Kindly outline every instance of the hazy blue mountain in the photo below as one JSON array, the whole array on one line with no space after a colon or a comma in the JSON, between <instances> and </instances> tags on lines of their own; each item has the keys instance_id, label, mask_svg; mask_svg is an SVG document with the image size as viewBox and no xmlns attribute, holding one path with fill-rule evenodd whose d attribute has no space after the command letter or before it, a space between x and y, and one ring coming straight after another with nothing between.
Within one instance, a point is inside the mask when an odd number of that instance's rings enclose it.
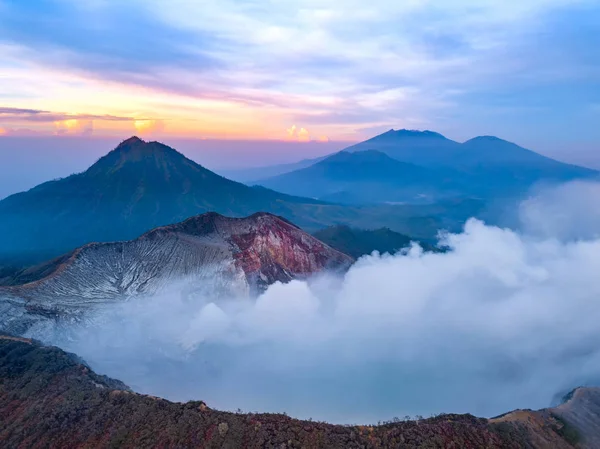
<instances>
[{"instance_id":1,"label":"hazy blue mountain","mask_svg":"<svg viewBox=\"0 0 600 449\"><path fill-rule=\"evenodd\" d=\"M583 177L598 174L595 170L560 162L502 139L492 136L480 136L467 141L461 145L460 150L452 164L461 167L475 169L508 169L512 171L527 174L532 177L548 177L558 179L576 177Z\"/></svg>"},{"instance_id":2,"label":"hazy blue mountain","mask_svg":"<svg viewBox=\"0 0 600 449\"><path fill-rule=\"evenodd\" d=\"M284 212L287 216L294 215L288 211L294 203L317 203L312 200L295 198L265 189L253 188L224 178L195 163L173 149L157 142L146 142L134 137L123 142L115 149L100 159L85 172L42 184L28 191L10 196L0 202L0 255L24 256L28 253L35 253L42 257L57 255L91 241L112 241L130 239L152 228L180 221L197 214L213 211L230 216L245 216L259 211Z\"/></svg>"},{"instance_id":3,"label":"hazy blue mountain","mask_svg":"<svg viewBox=\"0 0 600 449\"><path fill-rule=\"evenodd\" d=\"M219 174L232 180L245 183L253 183L259 180L277 176L286 173L308 167L325 159L330 156L326 155L318 158L304 159L298 162L268 166L255 167L240 169L234 169L216 170Z\"/></svg>"},{"instance_id":4,"label":"hazy blue mountain","mask_svg":"<svg viewBox=\"0 0 600 449\"><path fill-rule=\"evenodd\" d=\"M371 150L375 150L383 152L391 157L404 162L425 166L426 167L452 165L448 163L461 144L451 140L438 133L430 131L394 130L389 131L362 142L346 148L345 151L352 152Z\"/></svg>"},{"instance_id":5,"label":"hazy blue mountain","mask_svg":"<svg viewBox=\"0 0 600 449\"><path fill-rule=\"evenodd\" d=\"M290 194L312 197L342 203L385 203L408 202L412 203L427 202L438 199L456 196L465 193L461 188L461 177L446 169L428 169L417 165L396 160L382 152L373 150L353 152L341 151L309 167L262 181L261 185Z\"/></svg>"},{"instance_id":6,"label":"hazy blue mountain","mask_svg":"<svg viewBox=\"0 0 600 449\"><path fill-rule=\"evenodd\" d=\"M391 130L366 141L352 146L309 167L260 181L261 185L291 194L307 196L323 200L351 204L397 202L419 203L425 201L435 202L451 197L473 197L498 200L517 197L526 193L531 186L537 183L552 183L578 179L596 178L599 173L593 170L560 162L495 137L478 137L461 144L432 131Z\"/></svg>"},{"instance_id":7,"label":"hazy blue mountain","mask_svg":"<svg viewBox=\"0 0 600 449\"><path fill-rule=\"evenodd\" d=\"M476 175L500 174L520 180L534 181L546 179L553 180L565 180L583 177L597 176L598 172L586 168L560 162L496 137L490 136L482 136L474 138L462 144L448 139L440 134L430 131L391 130L378 136L348 148L344 151L363 151L368 149L380 151L395 159L425 167L447 167L463 173L470 173Z\"/></svg>"}]
</instances>

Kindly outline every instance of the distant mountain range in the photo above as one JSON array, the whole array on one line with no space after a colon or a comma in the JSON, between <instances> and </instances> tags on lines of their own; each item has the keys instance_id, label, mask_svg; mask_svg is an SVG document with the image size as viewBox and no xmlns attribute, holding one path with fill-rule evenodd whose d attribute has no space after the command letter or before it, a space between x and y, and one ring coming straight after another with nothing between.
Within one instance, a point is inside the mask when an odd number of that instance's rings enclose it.
<instances>
[{"instance_id":1,"label":"distant mountain range","mask_svg":"<svg viewBox=\"0 0 600 449\"><path fill-rule=\"evenodd\" d=\"M282 216L309 231L340 224L363 228L377 228L384 227L416 237L433 237L441 227L457 230L464 220L481 209L481 204L470 200L460 200L420 207L414 206L401 207L385 204L352 207L281 193L262 187L252 187L226 179L197 164L170 147L157 142L145 142L135 136L126 140L82 173L42 184L28 191L10 196L0 202L0 278L12 277L19 268L51 259L88 243L130 240L156 227L176 223L201 213L214 212L233 217L242 217L258 212L267 212ZM333 156L364 180L356 186L376 184L379 164L387 167L380 174L383 180L393 182L396 172L420 185L426 184L413 172L422 173L424 169L399 162L377 152L357 155L346 153ZM351 178L342 173L332 184L343 182L352 184ZM355 167L354 157L362 159L364 171ZM319 179L309 181L319 186ZM330 200L336 200L336 194L331 194ZM321 170L313 166L306 170ZM430 182L442 183L429 177Z\"/></svg>"},{"instance_id":2,"label":"distant mountain range","mask_svg":"<svg viewBox=\"0 0 600 449\"><path fill-rule=\"evenodd\" d=\"M321 448L344 449L420 448L557 449L594 449L600 447L600 388L579 388L571 392L559 406L538 411L518 410L493 419L477 418L471 415L444 414L436 417L414 420L396 420L378 425L336 425L312 421L300 421L281 414L235 413L214 410L202 401L175 403L163 399L134 392L121 382L95 373L83 360L56 347L47 347L31 340L0 334L0 414L3 418L0 435L5 447L37 447L33 442L51 443L55 447L112 447L135 448L150 447L261 448Z\"/></svg>"},{"instance_id":3,"label":"distant mountain range","mask_svg":"<svg viewBox=\"0 0 600 449\"><path fill-rule=\"evenodd\" d=\"M593 170L560 162L526 149L515 144L492 136L480 136L461 143L448 139L441 134L430 131L416 131L404 130L391 130L348 148L344 151L354 152L374 149L385 153L398 160L426 167L446 167L465 172L492 169L497 170L502 169L518 175L534 175L538 178L545 177L561 180L565 178L588 176L598 174Z\"/></svg>"},{"instance_id":4,"label":"distant mountain range","mask_svg":"<svg viewBox=\"0 0 600 449\"><path fill-rule=\"evenodd\" d=\"M327 158L329 156L316 157L318 158L304 159L297 162L291 163L241 169L232 169L218 170L217 172L221 175L229 179L249 184L255 183L259 180L276 176L311 166Z\"/></svg>"},{"instance_id":5,"label":"distant mountain range","mask_svg":"<svg viewBox=\"0 0 600 449\"><path fill-rule=\"evenodd\" d=\"M153 295L177 285L177 290L187 297L230 298L250 297L261 292L276 281L287 282L293 279L301 279L325 270L346 270L353 262L352 258L333 249L281 218L265 213L255 214L246 218L228 218L215 213L209 213L191 218L181 223L155 229L134 240L123 242L89 244L61 257L21 272L13 278L13 287L0 287L0 330L22 335L33 335L41 339L55 331L56 326L69 325L74 321L91 319L95 310L102 305L140 295Z\"/></svg>"},{"instance_id":6,"label":"distant mountain range","mask_svg":"<svg viewBox=\"0 0 600 449\"><path fill-rule=\"evenodd\" d=\"M395 159L405 162L420 165L425 167L436 166L446 166L442 162L450 159L454 151L461 146L459 143L446 138L442 135L438 133L430 131L421 131L399 130L392 130L346 148L345 151L354 152L369 150L375 150L383 152Z\"/></svg>"},{"instance_id":7,"label":"distant mountain range","mask_svg":"<svg viewBox=\"0 0 600 449\"><path fill-rule=\"evenodd\" d=\"M495 137L478 137L461 144L432 131L391 130L385 133L355 145L306 167L258 181L258 184L286 193L330 201L354 204L397 202L421 203L439 201L449 197L508 198L525 193L533 184L541 182L553 183L579 179L597 178L599 173L593 170L559 162Z\"/></svg>"},{"instance_id":8,"label":"distant mountain range","mask_svg":"<svg viewBox=\"0 0 600 449\"><path fill-rule=\"evenodd\" d=\"M233 217L243 217L260 211L276 214L311 232L330 226L340 225L366 229L386 228L419 239L433 239L440 228L457 231L465 219L479 214L490 201L510 200L524 194L537 182L551 183L577 179L596 179L598 172L558 162L497 138L482 137L460 144L434 132L390 131L320 160L308 160L284 168L304 167L264 180L261 186L250 186L224 178L192 161L173 149L158 142L147 142L135 137L126 140L82 173L48 182L0 201L0 280L13 276L20 268L51 259L88 243L130 240L156 227L176 223L201 213L214 212Z\"/></svg>"},{"instance_id":9,"label":"distant mountain range","mask_svg":"<svg viewBox=\"0 0 600 449\"><path fill-rule=\"evenodd\" d=\"M464 195L467 188L460 175L448 169L430 169L395 159L380 151L373 150L352 152L344 151L335 154L309 167L278 176L261 182L262 186L288 193L301 195L339 203L426 203Z\"/></svg>"}]
</instances>

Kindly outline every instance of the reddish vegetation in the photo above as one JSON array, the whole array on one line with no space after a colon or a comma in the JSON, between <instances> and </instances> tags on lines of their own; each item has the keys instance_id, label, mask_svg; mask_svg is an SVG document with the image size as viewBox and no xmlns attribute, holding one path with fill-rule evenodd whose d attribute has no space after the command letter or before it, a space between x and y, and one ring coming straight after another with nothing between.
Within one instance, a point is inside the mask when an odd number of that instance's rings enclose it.
<instances>
[{"instance_id":1,"label":"reddish vegetation","mask_svg":"<svg viewBox=\"0 0 600 449\"><path fill-rule=\"evenodd\" d=\"M160 228L152 232L171 232L196 236L216 235L230 245L237 266L243 270L250 284L260 289L277 281L285 282L298 278L302 278L327 270L343 270L348 268L353 261L351 257L333 249L284 219L267 213L258 213L246 218L230 218L214 213L207 213L187 220L180 224Z\"/></svg>"},{"instance_id":2,"label":"reddish vegetation","mask_svg":"<svg viewBox=\"0 0 600 449\"><path fill-rule=\"evenodd\" d=\"M296 420L283 415L267 414L238 414L214 411L201 402L176 403L131 392L122 383L96 374L75 357L55 348L0 337L0 438L4 447L17 448L65 447L72 448L95 447L154 448L351 448L555 448L592 447L575 445L577 436L565 421L554 414L558 409L535 412L516 412L491 421L467 415L445 415L417 421L396 422L375 426L343 426ZM598 391L585 389L563 408L586 417L587 424L600 422L597 408L600 401Z\"/></svg>"}]
</instances>

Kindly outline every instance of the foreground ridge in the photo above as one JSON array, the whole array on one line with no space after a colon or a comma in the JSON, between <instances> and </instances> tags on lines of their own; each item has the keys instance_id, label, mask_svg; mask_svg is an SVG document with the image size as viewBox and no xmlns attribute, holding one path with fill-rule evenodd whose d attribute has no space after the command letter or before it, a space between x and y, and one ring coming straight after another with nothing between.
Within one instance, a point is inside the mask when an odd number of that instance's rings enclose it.
<instances>
[{"instance_id":1,"label":"foreground ridge","mask_svg":"<svg viewBox=\"0 0 600 449\"><path fill-rule=\"evenodd\" d=\"M415 421L403 421L374 426L344 426L294 419L278 414L249 414L222 412L211 409L203 402L173 403L163 399L134 393L121 382L96 374L81 359L58 348L43 346L36 341L3 335L0 339L0 413L3 418L0 436L6 447L132 447L279 448L415 448L419 447L438 448L456 447L465 448L552 448L597 447L593 436L600 422L600 390L584 388L574 391L562 406L540 411L516 411L493 420L453 414Z\"/></svg>"}]
</instances>

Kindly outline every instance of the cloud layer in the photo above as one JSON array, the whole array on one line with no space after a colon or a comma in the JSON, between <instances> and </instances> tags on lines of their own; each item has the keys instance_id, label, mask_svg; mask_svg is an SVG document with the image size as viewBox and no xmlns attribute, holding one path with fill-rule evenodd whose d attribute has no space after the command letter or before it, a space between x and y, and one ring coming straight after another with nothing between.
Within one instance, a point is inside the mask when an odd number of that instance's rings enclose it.
<instances>
[{"instance_id":1,"label":"cloud layer","mask_svg":"<svg viewBox=\"0 0 600 449\"><path fill-rule=\"evenodd\" d=\"M366 4L357 0L266 2L251 0L227 0L206 2L138 0L125 3L108 0L72 3L56 0L23 2L0 0L0 52L2 59L3 80L0 95L16 107L27 108L33 100L47 109L118 115L136 112L151 116L167 112L177 125L169 128L173 134L284 138L291 124L308 129L315 135L328 135L335 139L354 139L366 137L364 129L435 128L458 139L476 134L500 133L511 139L539 145L561 139L571 142L573 126L585 139L600 140L593 125L598 118L593 106L600 101L598 83L600 60L592 43L598 34L600 10L593 0L525 0L517 3L497 0L407 1L379 0Z\"/></svg>"},{"instance_id":2,"label":"cloud layer","mask_svg":"<svg viewBox=\"0 0 600 449\"><path fill-rule=\"evenodd\" d=\"M0 107L0 123L11 124L25 124L29 125L46 124L53 126L54 134L58 135L71 134L89 136L93 134L94 123L119 122L127 124L131 132L135 130L141 134L150 134L158 130L162 130L164 125L162 120L139 117L89 114L74 114L34 109L29 109L6 107ZM7 128L0 128L0 134L12 136L21 136L44 135L43 131L38 131L26 128Z\"/></svg>"},{"instance_id":3,"label":"cloud layer","mask_svg":"<svg viewBox=\"0 0 600 449\"><path fill-rule=\"evenodd\" d=\"M521 232L489 226L471 219L462 233L442 237L452 251L442 254L424 254L417 246L395 256L375 254L360 260L342 279L326 275L309 281L274 285L255 301L240 299L222 302L187 300L177 292L124 304L108 313L104 324L82 331L63 345L87 359L99 371L121 379L137 390L177 400L202 399L217 408L288 412L293 415L339 422L372 422L397 416L446 412L467 412L487 417L516 408L547 407L555 396L583 383L600 381L600 331L596 322L600 312L600 241L592 230L600 229L600 218L591 213L583 225L577 220L560 223L556 233L543 225L556 218L556 199L560 199L563 215L577 217L600 199L599 185L572 184L541 193L521 205L525 224Z\"/></svg>"}]
</instances>

